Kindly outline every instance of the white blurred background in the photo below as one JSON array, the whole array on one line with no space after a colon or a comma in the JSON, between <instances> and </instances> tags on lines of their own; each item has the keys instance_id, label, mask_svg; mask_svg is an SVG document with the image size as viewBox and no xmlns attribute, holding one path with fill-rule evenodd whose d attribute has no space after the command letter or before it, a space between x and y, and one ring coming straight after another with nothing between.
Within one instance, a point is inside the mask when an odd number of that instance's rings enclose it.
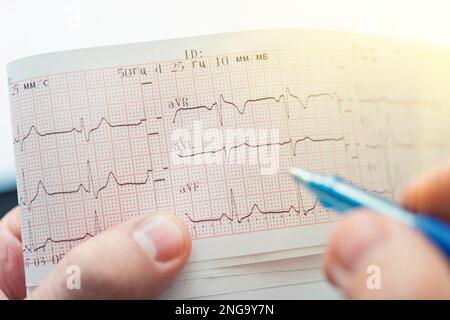
<instances>
[{"instance_id":1,"label":"white blurred background","mask_svg":"<svg viewBox=\"0 0 450 320\"><path fill-rule=\"evenodd\" d=\"M398 0L394 1L384 0L371 1L363 0L279 0L275 1L261 0L227 0L155 1L133 0L120 1L110 0L43 0L39 1L25 0L3 0L0 4L0 39L1 43L0 58L0 127L0 148L2 152L0 159L0 192L15 189L15 181L13 152L6 79L6 63L17 58L48 52L87 47L206 34L265 28L305 28L324 29L382 35L411 39L450 47L450 1L446 0Z\"/></svg>"}]
</instances>

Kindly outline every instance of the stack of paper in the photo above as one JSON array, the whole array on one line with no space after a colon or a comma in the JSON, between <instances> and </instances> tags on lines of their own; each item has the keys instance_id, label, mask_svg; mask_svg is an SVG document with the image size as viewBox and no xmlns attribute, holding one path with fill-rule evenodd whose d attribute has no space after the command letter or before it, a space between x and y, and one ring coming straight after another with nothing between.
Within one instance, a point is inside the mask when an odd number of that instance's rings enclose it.
<instances>
[{"instance_id":1,"label":"stack of paper","mask_svg":"<svg viewBox=\"0 0 450 320\"><path fill-rule=\"evenodd\" d=\"M301 167L323 173L336 174L383 196L394 197L407 179L439 156L449 141L449 102L449 51L390 40L329 32L283 30L247 32L106 47L50 54L18 60L8 66L12 117L27 285L36 286L71 247L127 219L156 210L177 214L188 227L193 240L193 249L190 261L162 297L171 298L230 297L238 292L261 294L267 288L289 289L297 285L322 281L321 258L329 234L338 219L333 213L322 208L315 198L295 184L287 172L290 167Z\"/></svg>"}]
</instances>

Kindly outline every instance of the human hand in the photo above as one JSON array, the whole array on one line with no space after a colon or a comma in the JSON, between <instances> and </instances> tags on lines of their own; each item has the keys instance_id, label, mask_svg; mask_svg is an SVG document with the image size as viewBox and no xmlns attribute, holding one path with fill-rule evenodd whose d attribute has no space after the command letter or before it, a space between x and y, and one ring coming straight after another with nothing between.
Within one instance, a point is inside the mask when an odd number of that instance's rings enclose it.
<instances>
[{"instance_id":1,"label":"human hand","mask_svg":"<svg viewBox=\"0 0 450 320\"><path fill-rule=\"evenodd\" d=\"M338 226L330 237L329 248L324 258L324 266L327 278L350 298L363 299L450 299L450 271L448 262L445 256L420 233L397 222L379 215L368 212L355 212L348 215ZM402 205L413 212L422 212L434 215L445 221L450 222L450 160L414 179L405 190L401 198ZM375 270L379 271L380 281L380 288L369 288L367 281Z\"/></svg>"},{"instance_id":2,"label":"human hand","mask_svg":"<svg viewBox=\"0 0 450 320\"><path fill-rule=\"evenodd\" d=\"M191 239L185 226L174 215L160 214L154 214L140 217L123 223L92 238L73 248L48 276L32 293L28 298L33 299L146 299L156 297L169 283L186 262L189 256L191 248ZM26 295L19 220L19 211L16 207L0 221L0 299L23 299ZM72 265L79 266L81 289L69 289L66 284L68 275L65 270Z\"/></svg>"}]
</instances>

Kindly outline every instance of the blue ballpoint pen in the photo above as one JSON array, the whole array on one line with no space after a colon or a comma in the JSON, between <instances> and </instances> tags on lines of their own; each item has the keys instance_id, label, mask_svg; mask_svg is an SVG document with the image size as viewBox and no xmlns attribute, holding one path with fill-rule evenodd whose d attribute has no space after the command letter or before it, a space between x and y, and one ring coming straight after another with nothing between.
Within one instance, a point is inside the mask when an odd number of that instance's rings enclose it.
<instances>
[{"instance_id":1,"label":"blue ballpoint pen","mask_svg":"<svg viewBox=\"0 0 450 320\"><path fill-rule=\"evenodd\" d=\"M425 214L414 214L389 201L371 193L351 185L338 177L316 174L300 168L293 168L289 171L296 181L309 189L316 195L323 206L334 209L339 212L345 212L351 209L359 207L364 207L390 218L394 219L419 230L435 244L443 252L450 258L450 226L444 222L438 219Z\"/></svg>"}]
</instances>

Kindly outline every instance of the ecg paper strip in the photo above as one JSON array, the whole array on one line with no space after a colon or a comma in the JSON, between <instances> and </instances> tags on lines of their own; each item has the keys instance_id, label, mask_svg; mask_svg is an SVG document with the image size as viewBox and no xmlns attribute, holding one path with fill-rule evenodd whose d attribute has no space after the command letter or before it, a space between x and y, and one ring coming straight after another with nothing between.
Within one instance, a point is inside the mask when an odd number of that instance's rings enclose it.
<instances>
[{"instance_id":1,"label":"ecg paper strip","mask_svg":"<svg viewBox=\"0 0 450 320\"><path fill-rule=\"evenodd\" d=\"M321 207L314 198L295 184L286 172L289 167L298 166L325 173L338 174L386 197L395 197L403 184L415 173L446 151L450 134L449 90L444 81L450 78L449 51L369 37L327 32L289 30L247 32L89 49L43 55L15 61L8 66L19 202L21 213L23 249L28 285L38 283L73 246L123 221L156 210L177 214L186 224L194 240L192 261L208 260L326 244L326 235L336 219L333 213Z\"/></svg>"}]
</instances>

